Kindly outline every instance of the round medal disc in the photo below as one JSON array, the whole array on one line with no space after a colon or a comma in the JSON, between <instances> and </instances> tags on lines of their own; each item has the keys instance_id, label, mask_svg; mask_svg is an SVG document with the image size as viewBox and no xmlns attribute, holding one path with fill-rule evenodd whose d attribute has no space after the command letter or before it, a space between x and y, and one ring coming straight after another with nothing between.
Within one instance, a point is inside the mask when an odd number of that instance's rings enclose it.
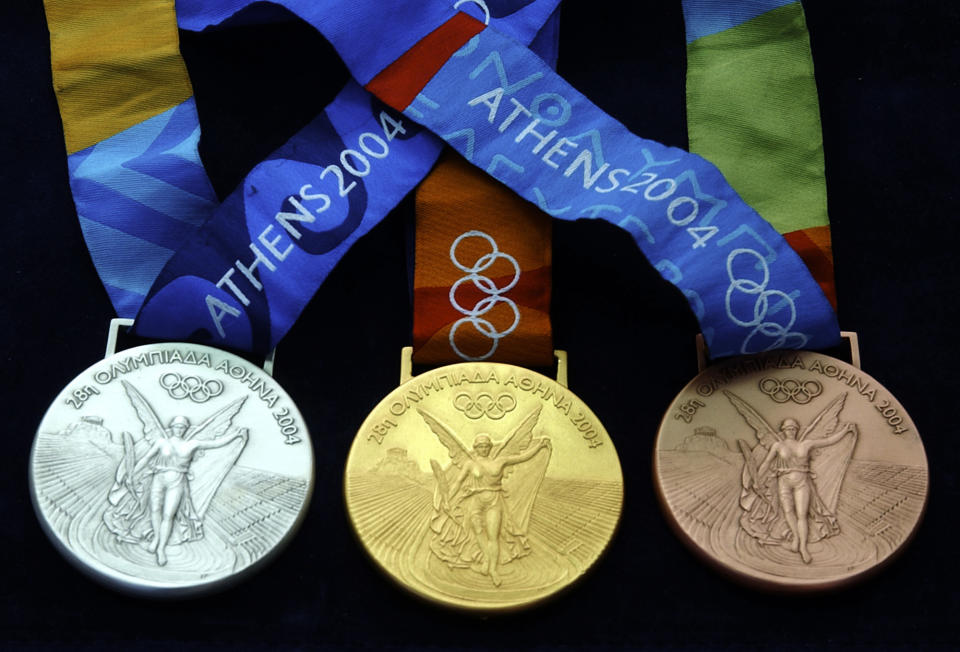
<instances>
[{"instance_id":1,"label":"round medal disc","mask_svg":"<svg viewBox=\"0 0 960 652\"><path fill-rule=\"evenodd\" d=\"M224 587L258 568L289 541L304 516L313 488L313 454L306 426L290 398L265 371L239 357L214 348L184 343L163 343L137 347L114 354L84 371L60 393L44 416L34 442L30 464L31 495L39 521L58 549L73 563L95 579L119 590L153 596L181 596Z\"/></svg>"},{"instance_id":2,"label":"round medal disc","mask_svg":"<svg viewBox=\"0 0 960 652\"><path fill-rule=\"evenodd\" d=\"M780 352L733 359L708 368L689 383L671 405L660 426L654 453L654 481L669 522L692 549L736 578L771 589L800 590L824 589L850 582L885 564L909 541L923 515L928 493L928 469L922 442L907 412L876 380L845 362L813 352Z\"/></svg>"},{"instance_id":3,"label":"round medal disc","mask_svg":"<svg viewBox=\"0 0 960 652\"><path fill-rule=\"evenodd\" d=\"M548 378L522 368L497 363L463 363L435 369L404 383L382 400L363 423L350 451L345 472L345 496L349 517L363 546L390 577L415 594L442 604L477 610L511 609L528 605L554 594L577 580L602 555L616 528L621 513L623 484L621 469L613 443L595 415L571 391Z\"/></svg>"}]
</instances>

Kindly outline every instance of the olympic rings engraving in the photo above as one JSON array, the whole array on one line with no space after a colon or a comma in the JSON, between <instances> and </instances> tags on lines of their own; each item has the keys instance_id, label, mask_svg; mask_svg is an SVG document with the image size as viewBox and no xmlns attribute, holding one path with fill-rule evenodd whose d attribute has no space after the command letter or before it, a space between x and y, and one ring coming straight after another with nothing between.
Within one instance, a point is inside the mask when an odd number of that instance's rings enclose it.
<instances>
[{"instance_id":1,"label":"olympic rings engraving","mask_svg":"<svg viewBox=\"0 0 960 652\"><path fill-rule=\"evenodd\" d=\"M456 310L465 316L459 319L452 325L449 335L449 342L452 349L460 358L470 361L479 361L487 359L494 354L501 339L514 331L521 320L519 310L514 301L502 295L516 286L521 274L520 267L515 258L500 251L494 239L483 231L471 230L460 235L452 243L449 254L452 263L466 275L456 281L449 290L449 301ZM463 353L456 344L455 340L458 329L469 322L478 332L492 341L489 350L482 355L474 357ZM487 241L492 251L482 255L470 266L463 264L456 256L457 247L463 240L472 237L478 237ZM491 267L499 259L505 260L511 264L514 270L513 278L507 285L501 288L490 278L481 274ZM500 331L488 320L483 317L499 304L505 304L513 312L513 320L509 327ZM462 307L456 297L457 290L467 281L488 296L480 300L471 308Z\"/></svg>"},{"instance_id":2,"label":"olympic rings engraving","mask_svg":"<svg viewBox=\"0 0 960 652\"><path fill-rule=\"evenodd\" d=\"M493 420L499 420L517 407L517 400L508 393L502 393L495 397L485 391L473 396L464 392L456 396L453 403L455 408L469 418L475 420L485 416Z\"/></svg>"},{"instance_id":3,"label":"olympic rings engraving","mask_svg":"<svg viewBox=\"0 0 960 652\"><path fill-rule=\"evenodd\" d=\"M792 297L780 290L768 290L767 286L770 280L770 270L764 257L756 251L746 248L737 248L729 254L726 263L727 272L730 283L726 292L725 305L728 318L740 327L754 328L743 341L740 352L745 354L755 352L749 350L752 338L759 333L773 339L773 343L761 350L770 350L782 348L801 348L808 342L808 336L802 333L790 331L797 319L797 309ZM762 280L758 281L746 278L739 278L734 274L733 265L736 257L747 254L755 258L757 268L762 270ZM734 314L732 306L732 296L734 292L756 296L752 319L741 319ZM771 307L771 298L779 298L776 313L783 304L788 310L789 317L785 325L766 319Z\"/></svg>"},{"instance_id":4,"label":"olympic rings engraving","mask_svg":"<svg viewBox=\"0 0 960 652\"><path fill-rule=\"evenodd\" d=\"M774 401L778 403L784 403L791 401L803 405L808 403L814 398L820 395L823 390L822 386L819 382L812 380L802 382L792 379L780 380L768 377L760 380L759 387L760 391L767 395Z\"/></svg>"},{"instance_id":5,"label":"olympic rings engraving","mask_svg":"<svg viewBox=\"0 0 960 652\"><path fill-rule=\"evenodd\" d=\"M174 372L169 372L160 377L159 383L167 391L171 398L179 400L188 398L196 403L203 403L221 394L225 388L220 380L204 380L196 376L183 376Z\"/></svg>"}]
</instances>

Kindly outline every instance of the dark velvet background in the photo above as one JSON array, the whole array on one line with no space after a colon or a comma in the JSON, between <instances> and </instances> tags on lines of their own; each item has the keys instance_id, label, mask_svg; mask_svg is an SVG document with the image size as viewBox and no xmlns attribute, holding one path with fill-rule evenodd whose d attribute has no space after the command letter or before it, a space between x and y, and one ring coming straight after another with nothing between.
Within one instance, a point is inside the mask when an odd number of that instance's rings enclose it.
<instances>
[{"instance_id":1,"label":"dark velvet background","mask_svg":"<svg viewBox=\"0 0 960 652\"><path fill-rule=\"evenodd\" d=\"M597 222L555 223L555 343L571 355L571 386L604 421L619 450L627 484L622 526L607 555L575 589L532 611L484 619L441 610L411 598L380 575L352 539L342 503L342 466L356 428L369 410L396 383L400 347L411 341L404 236L412 211L409 199L351 250L279 348L276 376L298 403L313 433L318 466L315 496L302 531L274 564L251 580L221 594L189 601L156 603L116 594L84 578L55 551L38 526L27 495L27 463L33 434L49 402L65 383L101 356L111 307L86 254L67 184L64 144L50 77L47 34L40 0L3 2L0 47L3 218L0 344L4 453L0 458L0 646L184 649L215 645L221 649L371 646L746 648L756 646L952 647L960 643L957 555L958 475L956 344L958 174L956 128L960 11L953 2L809 1L806 6L820 93L842 328L860 332L863 369L886 385L910 411L924 439L931 469L931 496L925 521L909 549L883 573L850 589L809 597L771 596L736 586L699 562L670 534L650 483L651 447L663 409L695 371L694 322L680 294L659 280L624 232ZM228 193L246 171L320 110L346 80L346 72L321 37L301 23L285 23L183 37L183 48L194 81L204 132L202 153L221 196ZM683 94L684 42L679 2L621 3L568 1L562 17L560 71L572 83L635 132L673 145L686 145Z\"/></svg>"}]
</instances>

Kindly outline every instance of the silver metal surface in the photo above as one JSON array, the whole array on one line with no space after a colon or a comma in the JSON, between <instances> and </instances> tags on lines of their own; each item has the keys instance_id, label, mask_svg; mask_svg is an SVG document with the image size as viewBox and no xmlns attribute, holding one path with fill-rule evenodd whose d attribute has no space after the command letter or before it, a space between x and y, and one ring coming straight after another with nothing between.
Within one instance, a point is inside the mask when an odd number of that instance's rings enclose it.
<instances>
[{"instance_id":1,"label":"silver metal surface","mask_svg":"<svg viewBox=\"0 0 960 652\"><path fill-rule=\"evenodd\" d=\"M290 540L305 515L313 487L313 453L305 423L291 399L264 370L230 353L195 344L163 343L133 348L111 355L83 372L59 394L42 420L34 442L29 469L32 499L39 521L59 551L84 572L115 589L153 596L183 596L225 587L262 565Z\"/></svg>"},{"instance_id":2,"label":"silver metal surface","mask_svg":"<svg viewBox=\"0 0 960 652\"><path fill-rule=\"evenodd\" d=\"M129 328L134 324L134 320L129 318L112 318L109 323L107 341L104 358L108 358L116 353L117 346L120 328ZM271 378L274 374L276 354L276 347L265 356L262 368Z\"/></svg>"},{"instance_id":3,"label":"silver metal surface","mask_svg":"<svg viewBox=\"0 0 960 652\"><path fill-rule=\"evenodd\" d=\"M117 343L119 335L119 328L128 328L133 325L134 320L129 318L112 318L109 323L107 343L105 350L104 358L108 358L116 353Z\"/></svg>"}]
</instances>

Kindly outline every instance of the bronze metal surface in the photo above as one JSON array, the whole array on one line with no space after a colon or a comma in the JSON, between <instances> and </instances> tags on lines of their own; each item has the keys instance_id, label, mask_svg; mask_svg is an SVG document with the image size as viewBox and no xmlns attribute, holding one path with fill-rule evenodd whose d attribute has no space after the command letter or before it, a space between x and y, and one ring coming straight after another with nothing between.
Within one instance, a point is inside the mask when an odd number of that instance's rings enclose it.
<instances>
[{"instance_id":1,"label":"bronze metal surface","mask_svg":"<svg viewBox=\"0 0 960 652\"><path fill-rule=\"evenodd\" d=\"M850 582L884 565L908 542L920 521L927 499L929 470L920 436L905 409L875 379L845 362L813 352L781 352L733 359L710 367L690 382L672 403L661 423L654 450L654 482L669 522L695 552L738 579L772 589L808 590L827 588Z\"/></svg>"}]
</instances>

